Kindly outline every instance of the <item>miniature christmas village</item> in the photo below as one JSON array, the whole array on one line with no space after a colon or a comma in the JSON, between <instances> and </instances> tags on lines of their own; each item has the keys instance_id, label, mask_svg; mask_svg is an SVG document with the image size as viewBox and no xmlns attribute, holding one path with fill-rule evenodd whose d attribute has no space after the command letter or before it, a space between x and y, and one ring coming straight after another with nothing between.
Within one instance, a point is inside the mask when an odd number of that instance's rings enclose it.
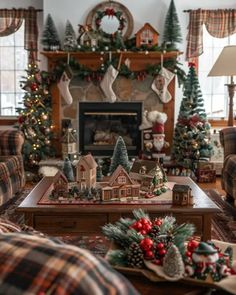
<instances>
[{"instance_id":1,"label":"miniature christmas village","mask_svg":"<svg viewBox=\"0 0 236 295\"><path fill-rule=\"evenodd\" d=\"M53 178L52 185L46 195L48 201L65 204L69 203L94 202L98 203L105 202L133 202L144 203L151 199L152 202L158 201L160 195L164 195L170 204L181 205L193 205L190 187L175 184L171 192L168 182L166 174L161 164L157 161L153 161L140 159L136 159L131 165L129 161L126 147L123 138L119 137L116 143L110 165L108 175L103 177L100 164L95 161L94 157L90 154L80 156L78 160L71 162L69 158L65 158L63 171L58 171ZM42 198L45 200L45 196Z\"/></svg>"}]
</instances>

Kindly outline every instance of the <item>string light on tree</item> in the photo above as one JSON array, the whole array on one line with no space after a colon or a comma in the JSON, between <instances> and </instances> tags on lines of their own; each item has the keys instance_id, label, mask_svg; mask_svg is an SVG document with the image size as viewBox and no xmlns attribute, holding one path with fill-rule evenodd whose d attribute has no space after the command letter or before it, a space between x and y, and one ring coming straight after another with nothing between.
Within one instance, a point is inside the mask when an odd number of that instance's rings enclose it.
<instances>
[{"instance_id":1,"label":"string light on tree","mask_svg":"<svg viewBox=\"0 0 236 295\"><path fill-rule=\"evenodd\" d=\"M41 72L33 59L33 55L31 53L29 65L26 71L27 75L21 83L21 87L26 91L23 97L23 107L17 109L19 116L18 118L19 128L25 134L25 142L23 148L23 154L25 166L27 168L31 168L39 163L40 160L54 155L52 148L50 144L52 138L51 105L51 96L49 90L49 74L46 72Z\"/></svg>"}]
</instances>

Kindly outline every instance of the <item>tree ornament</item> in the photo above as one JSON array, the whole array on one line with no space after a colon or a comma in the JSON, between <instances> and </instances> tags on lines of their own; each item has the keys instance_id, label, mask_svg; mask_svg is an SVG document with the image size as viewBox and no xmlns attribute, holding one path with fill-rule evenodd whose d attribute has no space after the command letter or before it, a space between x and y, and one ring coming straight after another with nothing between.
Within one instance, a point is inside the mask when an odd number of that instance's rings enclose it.
<instances>
[{"instance_id":1,"label":"tree ornament","mask_svg":"<svg viewBox=\"0 0 236 295\"><path fill-rule=\"evenodd\" d=\"M36 83L31 83L31 89L32 91L36 91L38 86Z\"/></svg>"},{"instance_id":2,"label":"tree ornament","mask_svg":"<svg viewBox=\"0 0 236 295\"><path fill-rule=\"evenodd\" d=\"M183 260L181 255L178 249L175 245L171 245L166 254L163 261L163 269L166 275L167 275L177 280L183 277L185 270L185 268Z\"/></svg>"},{"instance_id":3,"label":"tree ornament","mask_svg":"<svg viewBox=\"0 0 236 295\"><path fill-rule=\"evenodd\" d=\"M111 103L116 101L116 96L112 88L112 84L113 84L119 72L119 71L115 69L112 65L110 65L107 70L100 84L100 86L103 91L105 95L107 100Z\"/></svg>"},{"instance_id":4,"label":"tree ornament","mask_svg":"<svg viewBox=\"0 0 236 295\"><path fill-rule=\"evenodd\" d=\"M141 240L140 244L140 248L145 251L151 250L153 247L153 243L152 239L148 238L143 238L145 239Z\"/></svg>"}]
</instances>

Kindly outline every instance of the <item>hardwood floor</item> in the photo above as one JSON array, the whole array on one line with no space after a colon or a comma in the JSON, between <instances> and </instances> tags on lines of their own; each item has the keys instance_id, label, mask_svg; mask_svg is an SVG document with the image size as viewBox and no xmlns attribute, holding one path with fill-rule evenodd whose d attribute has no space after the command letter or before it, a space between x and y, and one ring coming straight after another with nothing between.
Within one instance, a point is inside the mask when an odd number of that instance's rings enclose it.
<instances>
[{"instance_id":1,"label":"hardwood floor","mask_svg":"<svg viewBox=\"0 0 236 295\"><path fill-rule=\"evenodd\" d=\"M222 189L221 184L221 176L217 176L216 178L216 182L210 183L198 183L199 187L204 190L211 189L216 189L220 194L225 196L226 194L224 190Z\"/></svg>"}]
</instances>

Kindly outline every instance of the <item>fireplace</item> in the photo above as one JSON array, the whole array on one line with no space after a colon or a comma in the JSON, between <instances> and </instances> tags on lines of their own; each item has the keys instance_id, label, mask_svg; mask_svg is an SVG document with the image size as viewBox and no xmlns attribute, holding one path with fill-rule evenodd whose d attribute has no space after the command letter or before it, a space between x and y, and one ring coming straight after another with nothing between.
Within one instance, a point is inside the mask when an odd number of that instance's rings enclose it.
<instances>
[{"instance_id":1,"label":"fireplace","mask_svg":"<svg viewBox=\"0 0 236 295\"><path fill-rule=\"evenodd\" d=\"M129 156L137 156L139 153L142 147L141 133L138 126L141 124L142 112L142 102L118 102L112 103L98 102L79 102L79 151L83 154L90 152L95 156L107 156L112 155L115 144L118 136L122 136L125 142Z\"/></svg>"}]
</instances>

